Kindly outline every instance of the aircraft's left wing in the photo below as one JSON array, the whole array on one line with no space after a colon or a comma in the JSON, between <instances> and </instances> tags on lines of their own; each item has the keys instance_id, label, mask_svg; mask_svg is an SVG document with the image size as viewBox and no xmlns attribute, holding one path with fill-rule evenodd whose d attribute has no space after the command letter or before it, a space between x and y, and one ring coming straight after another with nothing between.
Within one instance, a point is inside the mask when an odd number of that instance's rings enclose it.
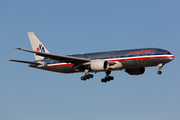
<instances>
[{"instance_id":1,"label":"aircraft's left wing","mask_svg":"<svg viewBox=\"0 0 180 120\"><path fill-rule=\"evenodd\" d=\"M41 65L41 63L36 62L24 61L20 60L16 60L8 59L8 61L18 62L21 63L32 64L37 65Z\"/></svg>"},{"instance_id":2,"label":"aircraft's left wing","mask_svg":"<svg viewBox=\"0 0 180 120\"><path fill-rule=\"evenodd\" d=\"M20 48L16 48L16 49L28 52L35 53L36 55L43 56L43 57L52 59L57 60L63 62L76 64L90 62L91 60L91 59L76 57L70 56L60 55L48 53L41 52L30 50Z\"/></svg>"}]
</instances>

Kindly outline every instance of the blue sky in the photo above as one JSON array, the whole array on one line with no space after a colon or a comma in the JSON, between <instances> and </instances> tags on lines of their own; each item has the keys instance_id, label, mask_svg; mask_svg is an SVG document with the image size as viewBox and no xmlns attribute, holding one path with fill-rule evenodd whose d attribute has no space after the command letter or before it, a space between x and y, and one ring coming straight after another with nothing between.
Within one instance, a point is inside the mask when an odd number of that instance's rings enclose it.
<instances>
[{"instance_id":1,"label":"blue sky","mask_svg":"<svg viewBox=\"0 0 180 120\"><path fill-rule=\"evenodd\" d=\"M107 120L111 119L116 120L171 120L180 120L180 84L179 63L180 59L179 55L180 47L180 18L179 13L180 9L179 5L180 1L176 0L154 0L150 1L144 0L130 0L126 1L114 0L93 0L89 1L79 0L75 1L69 0L57 0L53 1L45 0L44 1L34 0L29 1L25 0L7 0L0 3L0 36L1 64L0 71L1 75L0 84L0 120L55 120L85 120L101 120L99 119ZM175 59L169 63L162 69L163 75L157 75L158 67L146 68L145 74L138 76L131 76L123 71L116 71L111 73L116 79L105 84L100 81L105 75L105 73L97 73L94 78L84 82L79 79L85 73L69 74L56 73L30 68L26 64L14 63L5 60L7 59L34 60L33 54L16 50L15 47L19 47L31 49L30 42L26 33L31 31L35 32L39 39L43 42L50 52L63 55L94 52L151 47L166 49L175 55Z\"/></svg>"}]
</instances>

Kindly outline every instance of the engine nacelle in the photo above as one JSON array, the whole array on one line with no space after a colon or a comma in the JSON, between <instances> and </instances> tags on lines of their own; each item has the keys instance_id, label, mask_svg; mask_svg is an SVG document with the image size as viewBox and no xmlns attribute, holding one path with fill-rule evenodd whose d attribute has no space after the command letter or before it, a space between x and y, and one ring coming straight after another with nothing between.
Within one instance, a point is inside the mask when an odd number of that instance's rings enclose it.
<instances>
[{"instance_id":1,"label":"engine nacelle","mask_svg":"<svg viewBox=\"0 0 180 120\"><path fill-rule=\"evenodd\" d=\"M108 61L100 60L96 61L93 61L90 65L90 67L92 71L101 71L108 70L109 69L109 65Z\"/></svg>"},{"instance_id":2,"label":"engine nacelle","mask_svg":"<svg viewBox=\"0 0 180 120\"><path fill-rule=\"evenodd\" d=\"M144 73L145 72L145 68L143 66L142 68L138 68L126 69L125 72L126 72L130 75L140 75Z\"/></svg>"}]
</instances>

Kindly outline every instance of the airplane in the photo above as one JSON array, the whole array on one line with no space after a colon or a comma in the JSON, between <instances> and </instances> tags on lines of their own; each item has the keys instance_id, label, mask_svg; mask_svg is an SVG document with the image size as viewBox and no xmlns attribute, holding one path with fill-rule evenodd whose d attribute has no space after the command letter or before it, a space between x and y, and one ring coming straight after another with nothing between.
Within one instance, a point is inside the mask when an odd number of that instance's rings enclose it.
<instances>
[{"instance_id":1,"label":"airplane","mask_svg":"<svg viewBox=\"0 0 180 120\"><path fill-rule=\"evenodd\" d=\"M28 32L28 34L32 48L32 50L25 49L21 48L16 48L16 49L32 53L34 53L34 54L36 61L26 61L9 59L8 61L18 62L22 63L26 63L30 67L56 72L65 73L74 73L83 72L86 74L80 78L81 80L86 81L86 80L94 77L94 75L89 73L105 72L106 76L100 80L102 81L101 82L107 83L106 82L114 79L114 77L110 75L111 71L124 70L130 75L140 75L144 73L145 71L145 67L151 67L156 66L160 69L156 72L159 74L162 74L161 68L165 66L165 64L173 60L174 59L174 55L173 55L168 51L163 49L155 48L144 48L138 49L122 50L103 52L89 53L85 54L65 55L51 54L48 50L33 32Z\"/></svg>"}]
</instances>

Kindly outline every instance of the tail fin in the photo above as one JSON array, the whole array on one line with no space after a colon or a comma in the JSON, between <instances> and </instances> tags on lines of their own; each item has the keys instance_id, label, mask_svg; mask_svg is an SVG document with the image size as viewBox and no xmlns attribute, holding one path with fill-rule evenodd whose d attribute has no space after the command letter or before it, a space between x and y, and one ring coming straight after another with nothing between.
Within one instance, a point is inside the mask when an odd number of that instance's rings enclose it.
<instances>
[{"instance_id":1,"label":"tail fin","mask_svg":"<svg viewBox=\"0 0 180 120\"><path fill-rule=\"evenodd\" d=\"M47 49L42 43L36 36L34 33L35 32L28 32L28 34L32 48L34 51L45 52L46 53L50 53ZM36 55L35 53L34 55L36 60L43 60L44 58L44 57Z\"/></svg>"}]
</instances>

